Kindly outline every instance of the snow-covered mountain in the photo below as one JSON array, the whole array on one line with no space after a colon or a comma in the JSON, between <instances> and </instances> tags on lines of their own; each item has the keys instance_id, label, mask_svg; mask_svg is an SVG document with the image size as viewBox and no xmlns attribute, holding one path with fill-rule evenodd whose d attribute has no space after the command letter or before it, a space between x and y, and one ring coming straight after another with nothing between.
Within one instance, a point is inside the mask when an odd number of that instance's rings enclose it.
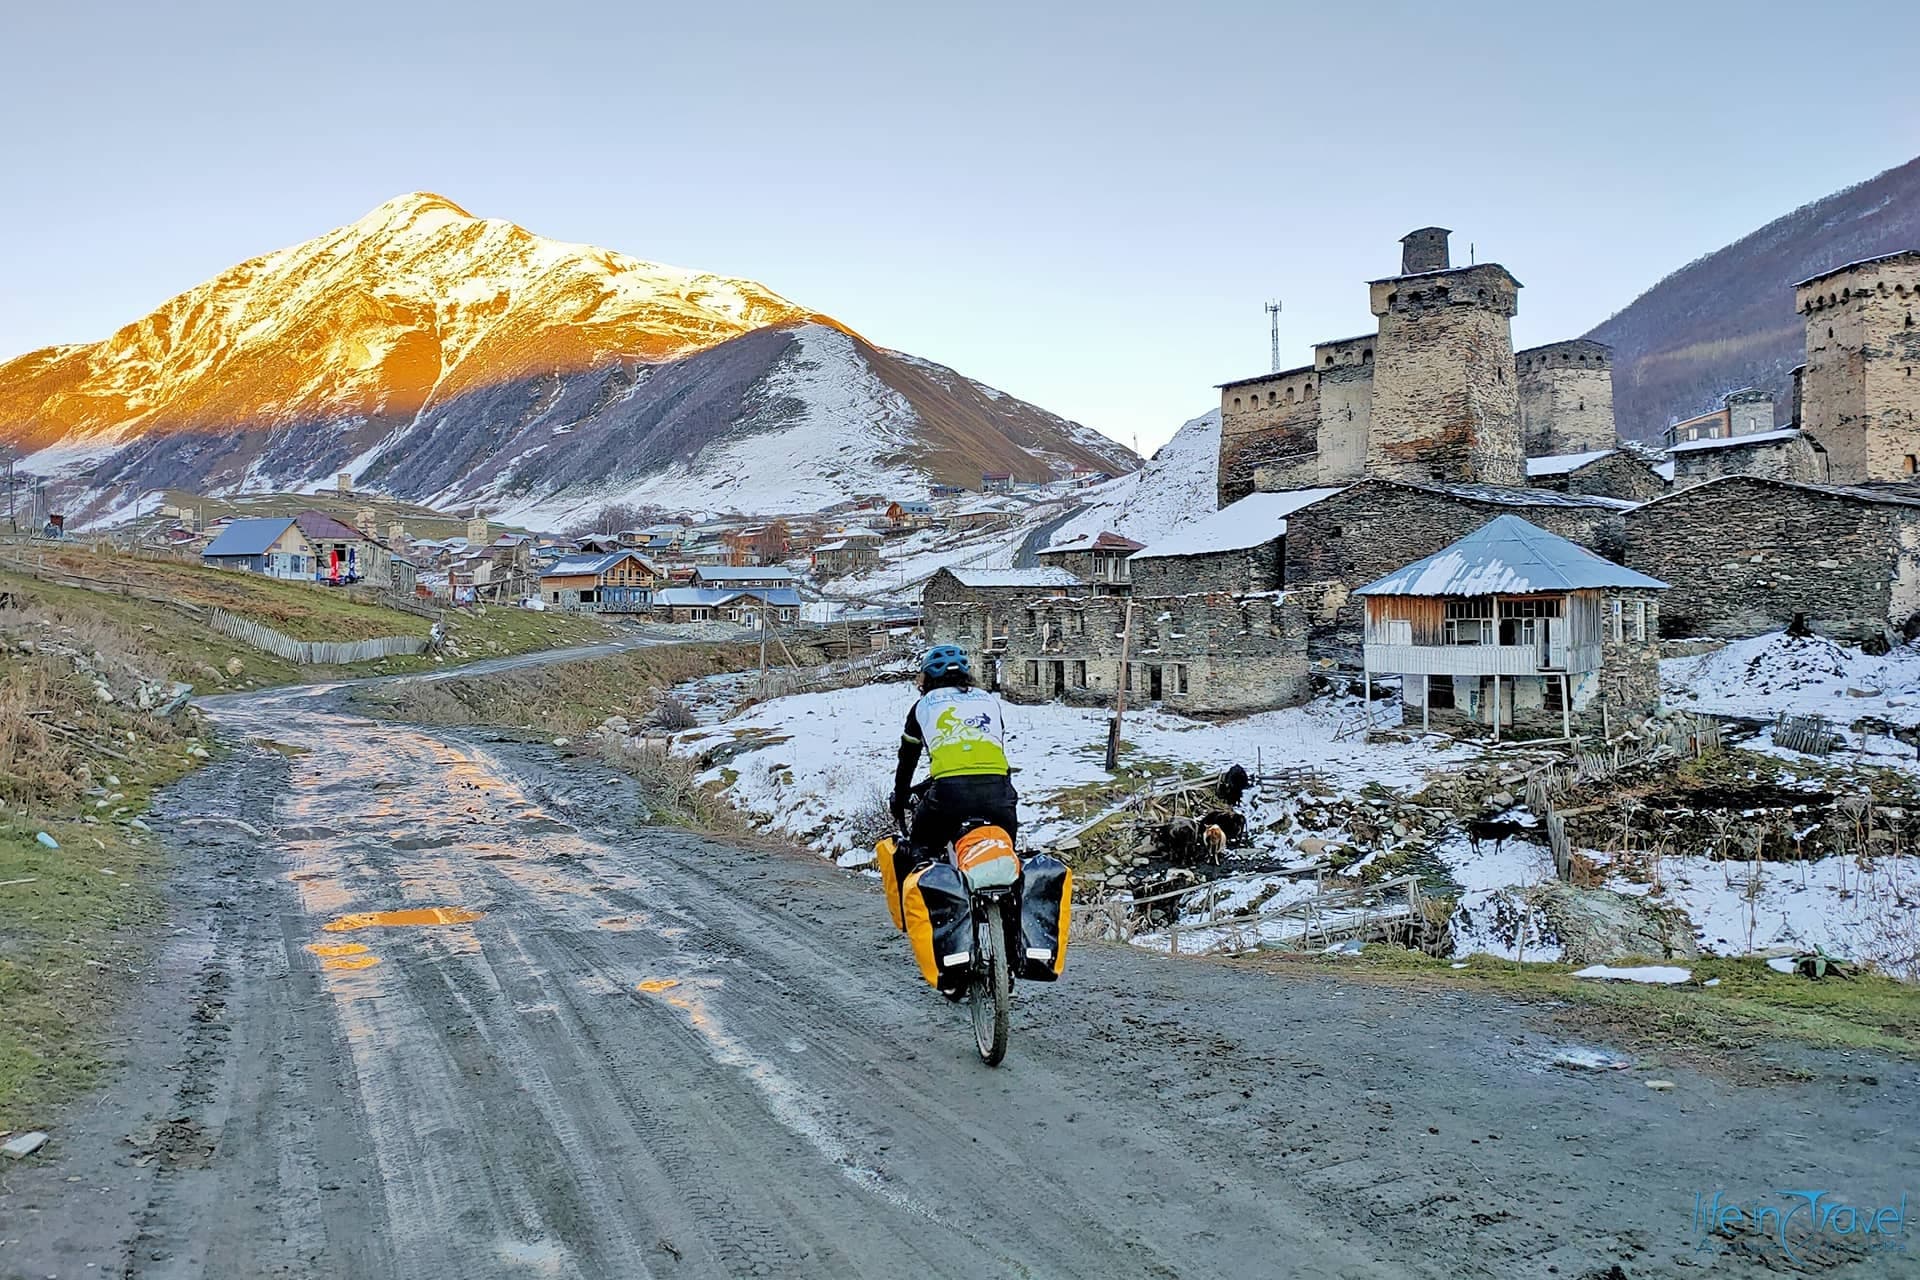
<instances>
[{"instance_id":1,"label":"snow-covered mountain","mask_svg":"<svg viewBox=\"0 0 1920 1280\"><path fill-rule=\"evenodd\" d=\"M1050 541L1056 544L1109 531L1147 543L1216 510L1220 420L1217 407L1185 423L1140 470L1117 478L1087 492L1084 507L1053 531Z\"/></svg>"},{"instance_id":2,"label":"snow-covered mountain","mask_svg":"<svg viewBox=\"0 0 1920 1280\"><path fill-rule=\"evenodd\" d=\"M231 492L317 487L348 471L358 487L441 504L480 502L512 519L561 518L613 501L640 501L695 510L805 510L861 493L918 494L935 481L977 485L983 470L1039 480L1074 465L1128 471L1138 460L1114 441L929 362L889 351L753 282L652 264L605 250L547 240L503 220L476 218L439 196L417 192L386 203L348 227L237 265L97 344L42 349L0 366L0 445L24 456L23 467L68 481L71 506L95 517L156 486Z\"/></svg>"}]
</instances>

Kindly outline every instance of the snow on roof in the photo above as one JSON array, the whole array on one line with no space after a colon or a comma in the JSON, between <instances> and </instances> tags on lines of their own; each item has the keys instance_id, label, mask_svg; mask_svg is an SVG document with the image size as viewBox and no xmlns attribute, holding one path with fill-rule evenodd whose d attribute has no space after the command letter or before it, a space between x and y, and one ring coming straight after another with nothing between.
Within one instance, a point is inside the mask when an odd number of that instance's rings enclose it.
<instances>
[{"instance_id":1,"label":"snow on roof","mask_svg":"<svg viewBox=\"0 0 1920 1280\"><path fill-rule=\"evenodd\" d=\"M1654 464L1654 471L1664 480L1670 483L1675 479L1676 465L1671 459Z\"/></svg>"},{"instance_id":2,"label":"snow on roof","mask_svg":"<svg viewBox=\"0 0 1920 1280\"><path fill-rule=\"evenodd\" d=\"M1018 569L987 569L955 567L949 566L945 570L963 586L971 588L1064 588L1081 587L1085 585L1077 576L1057 567L1045 567Z\"/></svg>"},{"instance_id":3,"label":"snow on roof","mask_svg":"<svg viewBox=\"0 0 1920 1280\"><path fill-rule=\"evenodd\" d=\"M1473 596L1611 588L1663 589L1666 583L1613 563L1576 544L1514 516L1502 515L1438 552L1358 589L1360 595Z\"/></svg>"},{"instance_id":4,"label":"snow on roof","mask_svg":"<svg viewBox=\"0 0 1920 1280\"><path fill-rule=\"evenodd\" d=\"M696 576L703 581L714 582L726 582L791 581L792 575L786 568L774 566L755 567L751 566L702 566L696 570Z\"/></svg>"},{"instance_id":5,"label":"snow on roof","mask_svg":"<svg viewBox=\"0 0 1920 1280\"><path fill-rule=\"evenodd\" d=\"M1857 501L1913 507L1920 507L1920 491L1903 485L1889 485L1885 487L1815 484L1742 474L1730 474L1716 477L1684 487L1642 504L1642 509L1698 495L1717 486L1744 484L1761 485L1777 489L1806 491Z\"/></svg>"},{"instance_id":6,"label":"snow on roof","mask_svg":"<svg viewBox=\"0 0 1920 1280\"><path fill-rule=\"evenodd\" d=\"M1584 494L1565 493L1550 489L1463 483L1449 484L1428 484L1385 479L1377 481L1480 502L1504 506L1606 507L1618 510L1630 510L1641 504L1631 500Z\"/></svg>"},{"instance_id":7,"label":"snow on roof","mask_svg":"<svg viewBox=\"0 0 1920 1280\"><path fill-rule=\"evenodd\" d=\"M1599 450L1568 454L1531 457L1526 460L1526 473L1529 478L1568 474L1616 453L1618 449L1608 448Z\"/></svg>"},{"instance_id":8,"label":"snow on roof","mask_svg":"<svg viewBox=\"0 0 1920 1280\"><path fill-rule=\"evenodd\" d=\"M1323 487L1272 492L1255 492L1210 515L1180 527L1167 536L1153 542L1130 558L1136 560L1208 554L1256 547L1285 534L1287 515L1341 492L1345 487Z\"/></svg>"},{"instance_id":9,"label":"snow on roof","mask_svg":"<svg viewBox=\"0 0 1920 1280\"><path fill-rule=\"evenodd\" d=\"M1670 453L1675 453L1728 448L1782 442L1799 437L1801 433L1798 427L1789 427L1770 431L1752 433L1724 438L1696 440L1678 443L1668 447Z\"/></svg>"},{"instance_id":10,"label":"snow on roof","mask_svg":"<svg viewBox=\"0 0 1920 1280\"><path fill-rule=\"evenodd\" d=\"M289 517L251 517L230 519L219 534L201 554L208 557L258 555L265 553L273 544L295 521Z\"/></svg>"},{"instance_id":11,"label":"snow on roof","mask_svg":"<svg viewBox=\"0 0 1920 1280\"><path fill-rule=\"evenodd\" d=\"M625 550L606 554L573 555L562 557L541 573L543 578L552 577L598 575L606 572L625 559L632 558L657 574L657 568L633 551Z\"/></svg>"},{"instance_id":12,"label":"snow on roof","mask_svg":"<svg viewBox=\"0 0 1920 1280\"><path fill-rule=\"evenodd\" d=\"M1107 550L1132 552L1143 549L1147 545L1108 530L1096 533L1084 532L1050 544L1035 554L1043 555L1072 552Z\"/></svg>"}]
</instances>

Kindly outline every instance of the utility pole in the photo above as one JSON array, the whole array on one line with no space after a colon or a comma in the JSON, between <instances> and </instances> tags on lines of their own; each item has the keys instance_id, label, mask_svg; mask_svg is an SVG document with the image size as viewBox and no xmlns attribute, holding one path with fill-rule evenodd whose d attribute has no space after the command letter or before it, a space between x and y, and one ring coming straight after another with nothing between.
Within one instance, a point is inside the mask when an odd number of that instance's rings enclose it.
<instances>
[{"instance_id":1,"label":"utility pole","mask_svg":"<svg viewBox=\"0 0 1920 1280\"><path fill-rule=\"evenodd\" d=\"M1282 310L1282 303L1276 299L1265 303L1265 309L1270 318L1270 338L1271 342L1270 361L1270 372L1277 373L1281 371L1281 362L1279 332L1279 317Z\"/></svg>"},{"instance_id":2,"label":"utility pole","mask_svg":"<svg viewBox=\"0 0 1920 1280\"><path fill-rule=\"evenodd\" d=\"M1115 706L1109 729L1104 767L1110 773L1117 771L1119 747L1126 702L1125 695L1130 669L1130 636L1134 602L1130 596L1126 602L1123 620L1122 647L1115 693Z\"/></svg>"}]
</instances>

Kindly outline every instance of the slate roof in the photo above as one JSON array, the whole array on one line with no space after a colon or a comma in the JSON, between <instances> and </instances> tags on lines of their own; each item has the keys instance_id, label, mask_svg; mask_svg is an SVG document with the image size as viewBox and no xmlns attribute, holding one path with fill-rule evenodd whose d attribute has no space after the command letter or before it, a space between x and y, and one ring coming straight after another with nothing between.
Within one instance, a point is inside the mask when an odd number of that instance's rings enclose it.
<instances>
[{"instance_id":1,"label":"slate roof","mask_svg":"<svg viewBox=\"0 0 1920 1280\"><path fill-rule=\"evenodd\" d=\"M1180 527L1132 555L1133 560L1199 555L1256 547L1286 534L1286 516L1315 503L1344 491L1345 485L1273 492L1255 492L1210 515Z\"/></svg>"},{"instance_id":2,"label":"slate roof","mask_svg":"<svg viewBox=\"0 0 1920 1280\"><path fill-rule=\"evenodd\" d=\"M1619 452L1613 448L1578 453L1532 457L1526 459L1526 474L1531 477L1569 474Z\"/></svg>"},{"instance_id":3,"label":"slate roof","mask_svg":"<svg viewBox=\"0 0 1920 1280\"><path fill-rule=\"evenodd\" d=\"M264 554L287 529L295 523L291 517L249 517L230 520L202 553L206 557L249 556Z\"/></svg>"},{"instance_id":4,"label":"slate roof","mask_svg":"<svg viewBox=\"0 0 1920 1280\"><path fill-rule=\"evenodd\" d=\"M1357 589L1359 595L1445 596L1465 597L1610 588L1664 589L1668 584L1612 562L1568 540L1511 515L1502 515L1438 552Z\"/></svg>"}]
</instances>

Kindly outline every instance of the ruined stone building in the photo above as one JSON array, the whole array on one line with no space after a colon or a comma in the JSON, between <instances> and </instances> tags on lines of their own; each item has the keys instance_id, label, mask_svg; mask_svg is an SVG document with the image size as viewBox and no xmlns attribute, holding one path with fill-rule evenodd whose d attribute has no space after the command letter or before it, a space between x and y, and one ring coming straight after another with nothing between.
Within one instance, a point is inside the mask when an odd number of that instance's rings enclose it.
<instances>
[{"instance_id":1,"label":"ruined stone building","mask_svg":"<svg viewBox=\"0 0 1920 1280\"><path fill-rule=\"evenodd\" d=\"M1800 427L1824 449L1833 484L1911 480L1920 472L1920 331L1920 248L1847 265L1797 283L1794 303L1806 326L1806 361L1798 384Z\"/></svg>"},{"instance_id":2,"label":"ruined stone building","mask_svg":"<svg viewBox=\"0 0 1920 1280\"><path fill-rule=\"evenodd\" d=\"M1499 264L1451 265L1447 229L1428 226L1403 237L1401 274L1369 282L1369 305L1378 322L1374 333L1317 344L1308 365L1222 384L1219 498L1223 507L1255 489L1280 490L1350 482L1368 474L1418 482L1524 485L1527 457L1611 448L1614 440L1610 350L1583 339L1528 350L1516 359L1510 334L1520 283Z\"/></svg>"}]
</instances>

